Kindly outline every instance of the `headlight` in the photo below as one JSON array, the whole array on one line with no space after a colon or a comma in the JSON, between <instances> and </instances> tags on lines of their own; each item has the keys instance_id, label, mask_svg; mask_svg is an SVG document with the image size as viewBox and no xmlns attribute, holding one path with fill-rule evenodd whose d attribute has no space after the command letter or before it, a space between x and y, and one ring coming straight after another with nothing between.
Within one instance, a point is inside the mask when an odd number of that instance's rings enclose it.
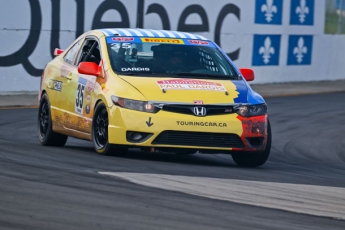
<instances>
[{"instance_id":1,"label":"headlight","mask_svg":"<svg viewBox=\"0 0 345 230\"><path fill-rule=\"evenodd\" d=\"M267 113L267 105L265 104L260 104L256 105L241 105L237 107L234 108L239 115L243 117L247 117L256 116L262 115Z\"/></svg>"},{"instance_id":2,"label":"headlight","mask_svg":"<svg viewBox=\"0 0 345 230\"><path fill-rule=\"evenodd\" d=\"M154 106L154 105L144 101L134 100L124 98L120 98L115 96L111 96L111 98L114 104L121 107L128 109L140 111L145 112L155 113L159 111L159 109Z\"/></svg>"}]
</instances>

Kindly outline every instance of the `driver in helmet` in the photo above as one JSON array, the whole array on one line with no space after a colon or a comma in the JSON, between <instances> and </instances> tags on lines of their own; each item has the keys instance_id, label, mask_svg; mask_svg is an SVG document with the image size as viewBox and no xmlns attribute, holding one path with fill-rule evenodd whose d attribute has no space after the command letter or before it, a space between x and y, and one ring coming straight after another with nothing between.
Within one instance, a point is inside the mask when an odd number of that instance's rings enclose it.
<instances>
[{"instance_id":1,"label":"driver in helmet","mask_svg":"<svg viewBox=\"0 0 345 230\"><path fill-rule=\"evenodd\" d=\"M167 58L169 60L167 60L165 65L167 70L170 71L177 72L183 70L186 66L186 60L183 52L173 52L169 54Z\"/></svg>"}]
</instances>

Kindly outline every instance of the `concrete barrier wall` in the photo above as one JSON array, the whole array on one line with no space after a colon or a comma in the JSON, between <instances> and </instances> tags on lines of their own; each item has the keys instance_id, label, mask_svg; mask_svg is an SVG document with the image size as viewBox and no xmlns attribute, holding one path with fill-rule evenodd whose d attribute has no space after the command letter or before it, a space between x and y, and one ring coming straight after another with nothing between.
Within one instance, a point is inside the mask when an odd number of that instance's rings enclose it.
<instances>
[{"instance_id":1,"label":"concrete barrier wall","mask_svg":"<svg viewBox=\"0 0 345 230\"><path fill-rule=\"evenodd\" d=\"M250 67L254 69L257 77L254 83L260 83L331 80L344 79L345 67L344 63L345 45L345 36L338 36L324 35L325 1L321 0L203 0L120 0L10 0L0 0L1 5L0 12L0 93L19 91L39 91L39 78L46 63L53 58L52 53L55 47L65 48L78 36L84 32L94 28L123 27L179 30L199 33L215 41L223 48L239 67Z\"/></svg>"}]
</instances>

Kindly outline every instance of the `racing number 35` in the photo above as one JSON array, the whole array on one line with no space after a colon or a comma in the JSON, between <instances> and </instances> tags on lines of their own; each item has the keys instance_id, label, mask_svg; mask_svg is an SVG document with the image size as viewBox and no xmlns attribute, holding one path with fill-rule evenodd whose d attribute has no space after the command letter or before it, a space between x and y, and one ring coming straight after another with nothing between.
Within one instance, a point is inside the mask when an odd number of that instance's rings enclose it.
<instances>
[{"instance_id":1,"label":"racing number 35","mask_svg":"<svg viewBox=\"0 0 345 230\"><path fill-rule=\"evenodd\" d=\"M76 94L75 112L81 115L83 115L83 110L84 94L86 86L86 84L87 80L83 78L79 78Z\"/></svg>"}]
</instances>

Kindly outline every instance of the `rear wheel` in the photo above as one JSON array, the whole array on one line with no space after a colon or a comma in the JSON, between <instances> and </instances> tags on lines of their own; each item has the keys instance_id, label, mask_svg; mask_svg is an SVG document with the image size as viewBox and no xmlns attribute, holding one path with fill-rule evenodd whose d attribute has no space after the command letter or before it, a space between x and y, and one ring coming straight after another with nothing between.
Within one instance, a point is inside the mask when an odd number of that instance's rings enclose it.
<instances>
[{"instance_id":1,"label":"rear wheel","mask_svg":"<svg viewBox=\"0 0 345 230\"><path fill-rule=\"evenodd\" d=\"M261 152L244 152L234 153L233 152L232 157L236 164L242 167L257 167L263 165L267 160L269 156L271 147L271 141L272 137L271 133L271 129L269 121L268 120L267 135L267 141L265 149Z\"/></svg>"},{"instance_id":2,"label":"rear wheel","mask_svg":"<svg viewBox=\"0 0 345 230\"><path fill-rule=\"evenodd\" d=\"M40 101L38 116L38 135L40 143L45 146L63 146L66 144L68 136L60 134L53 132L52 127L52 122L50 108L50 103L47 94L43 94L43 95Z\"/></svg>"},{"instance_id":3,"label":"rear wheel","mask_svg":"<svg viewBox=\"0 0 345 230\"><path fill-rule=\"evenodd\" d=\"M123 147L119 147L115 145L109 144L108 137L108 127L109 123L108 114L105 104L101 101L96 107L95 112L92 123L92 141L94 145L94 147L97 153L103 155L123 155L128 152L127 151L128 149Z\"/></svg>"}]
</instances>

